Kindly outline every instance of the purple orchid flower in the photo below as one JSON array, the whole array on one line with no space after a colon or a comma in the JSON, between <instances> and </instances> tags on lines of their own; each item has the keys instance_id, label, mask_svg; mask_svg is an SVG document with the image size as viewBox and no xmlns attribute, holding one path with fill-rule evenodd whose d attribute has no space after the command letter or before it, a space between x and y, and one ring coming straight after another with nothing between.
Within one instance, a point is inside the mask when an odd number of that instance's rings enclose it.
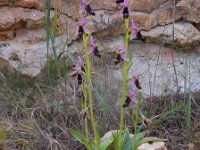
<instances>
[{"instance_id":1,"label":"purple orchid flower","mask_svg":"<svg viewBox=\"0 0 200 150\"><path fill-rule=\"evenodd\" d=\"M87 27L87 22L82 15L80 22L79 23L78 35L81 36L85 33L84 32L88 34L90 34L90 32Z\"/></svg>"},{"instance_id":2,"label":"purple orchid flower","mask_svg":"<svg viewBox=\"0 0 200 150\"><path fill-rule=\"evenodd\" d=\"M75 67L74 67L72 72L68 74L71 76L74 76L82 71L83 71L83 62L81 58L82 57L78 57L77 63Z\"/></svg>"},{"instance_id":3,"label":"purple orchid flower","mask_svg":"<svg viewBox=\"0 0 200 150\"><path fill-rule=\"evenodd\" d=\"M87 21L85 20L83 16L82 15L80 22L80 23L83 27L87 25Z\"/></svg>"},{"instance_id":4,"label":"purple orchid flower","mask_svg":"<svg viewBox=\"0 0 200 150\"><path fill-rule=\"evenodd\" d=\"M139 88L139 90L142 89L139 79L140 74L139 76L136 72L132 71L131 73L132 75L133 80L134 78L134 83L138 90Z\"/></svg>"},{"instance_id":5,"label":"purple orchid flower","mask_svg":"<svg viewBox=\"0 0 200 150\"><path fill-rule=\"evenodd\" d=\"M129 7L130 5L128 1L129 0L125 0L123 1L124 3L119 5L121 5L121 6L125 7Z\"/></svg>"},{"instance_id":6,"label":"purple orchid flower","mask_svg":"<svg viewBox=\"0 0 200 150\"><path fill-rule=\"evenodd\" d=\"M128 105L132 102L134 104L138 103L137 102L137 97L136 99L137 95L135 90L132 90L128 95L126 99L124 104L123 105L124 108L128 106L130 106Z\"/></svg>"},{"instance_id":7,"label":"purple orchid flower","mask_svg":"<svg viewBox=\"0 0 200 150\"><path fill-rule=\"evenodd\" d=\"M88 5L86 0L81 0L81 4L79 12L81 14L86 14L86 12L89 14L94 16L95 14L95 13L91 8L89 3Z\"/></svg>"},{"instance_id":8,"label":"purple orchid flower","mask_svg":"<svg viewBox=\"0 0 200 150\"><path fill-rule=\"evenodd\" d=\"M95 16L96 15L94 11L92 9L89 4L85 6L87 7L85 9L87 13L93 16Z\"/></svg>"},{"instance_id":9,"label":"purple orchid flower","mask_svg":"<svg viewBox=\"0 0 200 150\"><path fill-rule=\"evenodd\" d=\"M77 63L76 68L78 68L82 67L83 63L83 62L80 56L78 56L78 60Z\"/></svg>"},{"instance_id":10,"label":"purple orchid flower","mask_svg":"<svg viewBox=\"0 0 200 150\"><path fill-rule=\"evenodd\" d=\"M135 105L137 102L137 95L135 90L132 90L129 94L130 99L131 97L131 103L132 101Z\"/></svg>"},{"instance_id":11,"label":"purple orchid flower","mask_svg":"<svg viewBox=\"0 0 200 150\"><path fill-rule=\"evenodd\" d=\"M72 72L68 74L70 75L68 76L73 76L73 77L77 76L77 81L79 85L81 85L83 81L82 75L80 74L83 74L81 73L85 71L83 66L83 62L81 58L82 57L78 57L77 63L75 67L74 67Z\"/></svg>"},{"instance_id":12,"label":"purple orchid flower","mask_svg":"<svg viewBox=\"0 0 200 150\"><path fill-rule=\"evenodd\" d=\"M95 44L94 40L92 35L90 35L90 42L89 43L90 47L88 53L85 55L90 55L92 53L96 56L100 58L101 58L100 52L99 52L98 48L98 44Z\"/></svg>"},{"instance_id":13,"label":"purple orchid flower","mask_svg":"<svg viewBox=\"0 0 200 150\"><path fill-rule=\"evenodd\" d=\"M128 0L124 0L124 3L119 5L123 6L122 11L123 11L123 15L124 19L127 19L129 15L129 11L128 8L130 5L128 2Z\"/></svg>"},{"instance_id":14,"label":"purple orchid flower","mask_svg":"<svg viewBox=\"0 0 200 150\"><path fill-rule=\"evenodd\" d=\"M90 35L90 43L89 44L91 48L97 47L96 46L96 44L95 43L92 35Z\"/></svg>"},{"instance_id":15,"label":"purple orchid flower","mask_svg":"<svg viewBox=\"0 0 200 150\"><path fill-rule=\"evenodd\" d=\"M132 19L131 30L130 28L131 33L130 38L132 40L136 38L139 30L137 26Z\"/></svg>"},{"instance_id":16,"label":"purple orchid flower","mask_svg":"<svg viewBox=\"0 0 200 150\"><path fill-rule=\"evenodd\" d=\"M137 38L137 39L142 41L145 42L146 41L145 38L141 33L138 27L134 22L132 19L132 22L130 30L131 35L130 36L131 41L132 40Z\"/></svg>"},{"instance_id":17,"label":"purple orchid flower","mask_svg":"<svg viewBox=\"0 0 200 150\"><path fill-rule=\"evenodd\" d=\"M92 36L90 36L90 50L91 48L90 52L91 50L96 57L101 58L101 55L98 49L98 44L95 44L94 40Z\"/></svg>"},{"instance_id":18,"label":"purple orchid flower","mask_svg":"<svg viewBox=\"0 0 200 150\"><path fill-rule=\"evenodd\" d=\"M121 60L129 61L128 60L128 59L126 55L126 51L123 47L122 49L120 49L117 51L115 52L118 54L116 60L115 59L115 64L117 64L121 62Z\"/></svg>"}]
</instances>

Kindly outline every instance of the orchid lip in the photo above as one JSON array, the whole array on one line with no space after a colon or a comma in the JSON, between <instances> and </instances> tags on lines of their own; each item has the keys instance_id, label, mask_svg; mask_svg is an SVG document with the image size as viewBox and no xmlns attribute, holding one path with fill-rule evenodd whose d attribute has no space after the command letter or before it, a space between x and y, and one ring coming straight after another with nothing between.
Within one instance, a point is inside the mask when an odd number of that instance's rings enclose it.
<instances>
[{"instance_id":1,"label":"orchid lip","mask_svg":"<svg viewBox=\"0 0 200 150\"><path fill-rule=\"evenodd\" d=\"M116 0L116 2L117 4L124 3L124 0Z\"/></svg>"},{"instance_id":2,"label":"orchid lip","mask_svg":"<svg viewBox=\"0 0 200 150\"><path fill-rule=\"evenodd\" d=\"M87 5L86 5L85 9L87 13L93 16L95 16L96 15L94 11L92 10L89 4Z\"/></svg>"},{"instance_id":3,"label":"orchid lip","mask_svg":"<svg viewBox=\"0 0 200 150\"><path fill-rule=\"evenodd\" d=\"M127 19L129 15L128 7L124 7L123 11L123 15L124 19Z\"/></svg>"}]
</instances>

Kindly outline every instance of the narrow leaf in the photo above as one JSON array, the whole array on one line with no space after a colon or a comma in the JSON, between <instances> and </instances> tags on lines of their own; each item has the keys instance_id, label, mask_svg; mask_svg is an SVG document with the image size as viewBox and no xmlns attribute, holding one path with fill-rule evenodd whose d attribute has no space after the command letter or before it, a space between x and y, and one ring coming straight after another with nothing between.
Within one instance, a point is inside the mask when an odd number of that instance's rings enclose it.
<instances>
[{"instance_id":1,"label":"narrow leaf","mask_svg":"<svg viewBox=\"0 0 200 150\"><path fill-rule=\"evenodd\" d=\"M85 147L89 150L93 149L92 148L90 144L89 145L89 141L87 141L85 137L77 131L73 129L69 129L71 134L80 142L85 145Z\"/></svg>"}]
</instances>

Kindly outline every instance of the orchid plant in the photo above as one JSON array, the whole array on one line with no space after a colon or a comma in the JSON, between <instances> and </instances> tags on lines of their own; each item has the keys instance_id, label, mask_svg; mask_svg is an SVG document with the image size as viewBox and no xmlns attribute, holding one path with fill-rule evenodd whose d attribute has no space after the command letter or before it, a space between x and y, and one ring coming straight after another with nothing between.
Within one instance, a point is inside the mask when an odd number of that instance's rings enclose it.
<instances>
[{"instance_id":1,"label":"orchid plant","mask_svg":"<svg viewBox=\"0 0 200 150\"><path fill-rule=\"evenodd\" d=\"M73 76L77 75L78 83L82 88L83 95L82 108L82 112L84 117L85 125L85 137L77 131L73 129L70 130L72 135L78 140L85 145L88 150L107 150L112 143L116 143L115 145L115 149L120 150L132 149L135 150L139 144L137 143L143 143L139 140L141 140L145 134L143 133L137 134L137 126L139 115L143 118L145 118L141 111L139 107L141 96L141 90L142 88L139 81L139 76L132 73L132 78L134 81L133 83L135 84L136 90L134 88L128 92L127 87L127 79L129 70L132 64L132 53L129 54L128 47L129 49L129 41L137 38L140 33L137 25L132 20L130 28L129 25L129 8L130 4L128 0L117 0L116 3L122 6L122 14L124 19L125 25L125 32L124 43L122 47L116 51L117 56L114 63L116 65L123 62L123 73L121 105L120 118L119 130L117 132L117 136L113 136L106 141L102 142L101 143L99 133L96 126L93 108L92 84L91 77L91 66L90 57L92 53L98 58L102 58L102 57L98 49L99 45L95 41L88 28L87 22L84 17L84 15L89 14L93 16L96 14L91 8L89 3L85 0L81 0L80 3L81 4L79 13L81 14L78 31L78 36L82 38L84 46L84 52L85 64L80 56L76 65L73 69L73 71L68 75ZM135 131L133 137L130 137L125 125L124 120L124 112L126 108L132 105L135 109L135 114L131 113L131 117L133 121ZM94 140L92 141L89 140L88 131L88 118L87 120L88 113L89 113L94 134ZM86 80L86 83L83 83L82 76L84 76ZM152 139L148 139L144 141L152 141ZM87 108L87 103L90 105ZM153 140L159 140L158 138Z\"/></svg>"},{"instance_id":2,"label":"orchid plant","mask_svg":"<svg viewBox=\"0 0 200 150\"><path fill-rule=\"evenodd\" d=\"M84 71L85 72L84 75L86 79L86 84L83 84L82 88L83 96L84 103L82 108L86 111L86 115L87 113L87 109L86 105L88 101L89 105L89 111L91 119L92 126L95 140L89 144L88 133L88 124L87 115L86 116L84 119L85 119L85 126L86 138L80 139L80 138L82 135L76 131L72 129L71 130L72 135L76 137L77 139L83 143L82 141L84 140L86 144L84 145L88 148L86 149L91 149L95 146L96 149L99 150L100 141L99 138L99 134L97 130L94 116L93 109L93 104L92 97L93 99L92 92L91 73L91 68L90 55L87 54L89 54L93 51L95 53L97 47L94 42L89 30L87 26L87 21L85 20L83 15L87 12L88 14L95 15L90 6L87 2L86 0L81 0L81 4L79 13L82 15L80 18L78 33L78 37L82 37L84 46L84 51L86 59ZM80 71L82 68L83 63L79 56L79 60L74 70L71 74L73 74L73 72L80 72ZM88 49L88 39L90 36L90 48L92 49ZM80 76L77 77L80 79ZM100 55L98 52L98 56Z\"/></svg>"}]
</instances>

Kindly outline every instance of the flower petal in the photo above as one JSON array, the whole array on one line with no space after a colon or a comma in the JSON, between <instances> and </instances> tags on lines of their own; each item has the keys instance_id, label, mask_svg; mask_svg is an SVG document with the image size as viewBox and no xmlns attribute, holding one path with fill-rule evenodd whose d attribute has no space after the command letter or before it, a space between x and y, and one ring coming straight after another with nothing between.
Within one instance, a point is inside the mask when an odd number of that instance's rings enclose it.
<instances>
[{"instance_id":1,"label":"flower petal","mask_svg":"<svg viewBox=\"0 0 200 150\"><path fill-rule=\"evenodd\" d=\"M79 72L77 70L73 70L72 72L67 75L72 76L73 76L77 74Z\"/></svg>"},{"instance_id":2,"label":"flower petal","mask_svg":"<svg viewBox=\"0 0 200 150\"><path fill-rule=\"evenodd\" d=\"M83 16L82 15L81 20L80 22L83 27L87 25L87 21L85 20Z\"/></svg>"},{"instance_id":3,"label":"flower petal","mask_svg":"<svg viewBox=\"0 0 200 150\"><path fill-rule=\"evenodd\" d=\"M82 66L83 62L80 56L78 56L78 60L77 64L78 66Z\"/></svg>"},{"instance_id":4,"label":"flower petal","mask_svg":"<svg viewBox=\"0 0 200 150\"><path fill-rule=\"evenodd\" d=\"M79 13L82 14L82 13L86 13L86 5L81 5L80 10L79 8Z\"/></svg>"},{"instance_id":5,"label":"flower petal","mask_svg":"<svg viewBox=\"0 0 200 150\"><path fill-rule=\"evenodd\" d=\"M89 36L91 34L88 28L86 27L88 26L83 26L84 32L88 34Z\"/></svg>"},{"instance_id":6,"label":"flower petal","mask_svg":"<svg viewBox=\"0 0 200 150\"><path fill-rule=\"evenodd\" d=\"M138 27L137 26L132 19L132 24L131 25L132 29L138 31Z\"/></svg>"},{"instance_id":7,"label":"flower petal","mask_svg":"<svg viewBox=\"0 0 200 150\"><path fill-rule=\"evenodd\" d=\"M133 31L130 36L130 40L136 39L137 35L137 32Z\"/></svg>"},{"instance_id":8,"label":"flower petal","mask_svg":"<svg viewBox=\"0 0 200 150\"><path fill-rule=\"evenodd\" d=\"M121 56L124 61L128 62L129 60L127 56L122 56L124 55Z\"/></svg>"},{"instance_id":9,"label":"flower petal","mask_svg":"<svg viewBox=\"0 0 200 150\"><path fill-rule=\"evenodd\" d=\"M124 49L120 49L119 51L120 55L122 55L126 54L126 50Z\"/></svg>"},{"instance_id":10,"label":"flower petal","mask_svg":"<svg viewBox=\"0 0 200 150\"><path fill-rule=\"evenodd\" d=\"M129 94L129 98L130 96L131 100L135 105L137 102L137 95L135 90L133 89Z\"/></svg>"},{"instance_id":11,"label":"flower petal","mask_svg":"<svg viewBox=\"0 0 200 150\"><path fill-rule=\"evenodd\" d=\"M90 44L89 42L90 46L90 47L94 48L95 46L94 40L92 35L90 35Z\"/></svg>"}]
</instances>

